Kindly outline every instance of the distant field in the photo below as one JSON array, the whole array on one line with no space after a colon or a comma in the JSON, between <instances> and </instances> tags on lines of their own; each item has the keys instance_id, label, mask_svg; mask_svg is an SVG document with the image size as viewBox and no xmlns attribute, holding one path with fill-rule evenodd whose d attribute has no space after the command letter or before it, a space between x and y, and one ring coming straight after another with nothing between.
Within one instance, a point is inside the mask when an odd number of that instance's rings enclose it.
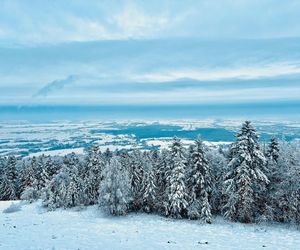
<instances>
[{"instance_id":1,"label":"distant field","mask_svg":"<svg viewBox=\"0 0 300 250\"><path fill-rule=\"evenodd\" d=\"M139 149L160 148L167 147L171 138L177 136L183 139L184 144L189 145L199 134L208 146L214 146L222 144L226 145L234 140L235 133L242 122L241 120L220 120L204 119L202 120L185 120L145 121L130 121L108 122L83 121L79 122L60 121L56 122L42 123L16 122L9 123L5 122L0 123L0 155L7 155L12 154L24 156L33 155L39 155L43 153L53 155L64 155L72 152L81 153L92 144L97 144L104 150L109 147L111 150L124 149L128 150L139 148ZM259 132L262 142L269 140L272 135L276 135L280 139L284 139L288 141L296 139L300 139L300 123L292 122L253 122Z\"/></svg>"}]
</instances>

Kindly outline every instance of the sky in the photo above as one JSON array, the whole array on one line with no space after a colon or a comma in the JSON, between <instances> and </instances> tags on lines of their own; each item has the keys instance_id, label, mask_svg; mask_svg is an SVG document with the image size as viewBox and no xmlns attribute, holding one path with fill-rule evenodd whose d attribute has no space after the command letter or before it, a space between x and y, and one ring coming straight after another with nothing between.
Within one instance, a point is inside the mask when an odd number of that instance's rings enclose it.
<instances>
[{"instance_id":1,"label":"sky","mask_svg":"<svg viewBox=\"0 0 300 250\"><path fill-rule=\"evenodd\" d=\"M119 105L128 104L132 105L238 103L243 103L300 101L300 1L243 0L203 1L199 0L120 1L90 1L76 0L72 1L0 0L0 105Z\"/></svg>"}]
</instances>

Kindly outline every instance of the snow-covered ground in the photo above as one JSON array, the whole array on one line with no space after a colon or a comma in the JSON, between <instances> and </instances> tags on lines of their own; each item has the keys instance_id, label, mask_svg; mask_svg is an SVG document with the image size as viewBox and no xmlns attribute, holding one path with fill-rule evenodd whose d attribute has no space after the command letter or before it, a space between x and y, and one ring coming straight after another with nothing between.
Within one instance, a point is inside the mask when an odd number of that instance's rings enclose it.
<instances>
[{"instance_id":1,"label":"snow-covered ground","mask_svg":"<svg viewBox=\"0 0 300 250\"><path fill-rule=\"evenodd\" d=\"M37 156L42 154L49 155L64 155L74 152L81 154L92 144L96 144L100 146L102 151L108 148L113 151L117 149L147 149L152 147L159 148L165 148L169 146L174 135L182 138L185 145L190 145L199 134L208 146L213 147L230 143L235 139L234 135L243 122L242 120L222 120L204 119L202 120L188 120L130 121L113 121L109 122L97 121L83 121L79 122L65 121L55 121L47 123L32 123L23 121L12 123L0 121L0 156L12 155L21 156ZM268 141L271 135L276 135L279 139L284 138L289 140L294 139L300 139L300 122L253 121L261 137L261 141Z\"/></svg>"},{"instance_id":2,"label":"snow-covered ground","mask_svg":"<svg viewBox=\"0 0 300 250\"><path fill-rule=\"evenodd\" d=\"M48 212L37 203L22 206L20 211L9 213L2 213L6 208L10 206L12 202L0 201L0 249L6 250L15 249L90 249L114 249L118 250L125 249L190 249L294 249L299 249L300 243L300 232L293 228L286 225L247 225L229 222L217 217L212 225L203 225L197 221L177 220L170 219L155 215L139 214L131 214L125 217L112 217L104 215L94 207L89 207L85 209L59 210L52 212Z\"/></svg>"}]
</instances>

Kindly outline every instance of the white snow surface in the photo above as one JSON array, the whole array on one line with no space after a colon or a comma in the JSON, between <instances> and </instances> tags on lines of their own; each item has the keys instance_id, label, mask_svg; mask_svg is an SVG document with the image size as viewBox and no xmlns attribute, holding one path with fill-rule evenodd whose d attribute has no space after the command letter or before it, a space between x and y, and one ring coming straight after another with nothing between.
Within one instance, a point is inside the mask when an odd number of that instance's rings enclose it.
<instances>
[{"instance_id":1,"label":"white snow surface","mask_svg":"<svg viewBox=\"0 0 300 250\"><path fill-rule=\"evenodd\" d=\"M96 206L81 209L59 210L48 212L42 207L40 202L22 205L21 210L13 213L3 213L3 210L11 205L12 201L0 201L0 249L8 250L13 249L82 249L114 249L118 250L125 249L139 250L158 249L243 249L299 249L300 241L300 232L291 226L283 224L263 225L248 225L229 222L219 218L215 218L212 225L202 224L198 221L178 220L169 219L158 215L138 214L130 214L124 217L113 217L105 215L98 210Z\"/></svg>"}]
</instances>

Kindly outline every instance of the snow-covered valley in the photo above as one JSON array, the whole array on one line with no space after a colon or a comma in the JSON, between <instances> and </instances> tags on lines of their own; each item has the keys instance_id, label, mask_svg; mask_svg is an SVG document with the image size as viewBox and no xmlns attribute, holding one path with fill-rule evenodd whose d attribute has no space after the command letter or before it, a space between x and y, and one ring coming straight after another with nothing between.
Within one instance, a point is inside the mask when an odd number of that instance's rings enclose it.
<instances>
[{"instance_id":1,"label":"snow-covered valley","mask_svg":"<svg viewBox=\"0 0 300 250\"><path fill-rule=\"evenodd\" d=\"M107 148L113 151L117 150L146 149L158 149L167 148L171 143L173 135L183 139L183 144L190 145L197 136L201 135L202 140L209 146L225 145L230 143L235 139L234 135L244 120L224 120L202 119L200 120L155 120L149 121L145 120L135 121L82 121L78 122L66 121L55 121L47 123L33 123L24 121L14 122L13 123L5 122L0 122L0 156L14 155L19 156L38 156L42 154L49 155L65 155L74 152L79 154L83 154L85 149L89 148L92 144L97 144L103 151ZM262 142L268 141L272 135L276 135L280 139L284 139L288 141L300 138L299 122L284 121L254 121L260 135Z\"/></svg>"},{"instance_id":2,"label":"snow-covered valley","mask_svg":"<svg viewBox=\"0 0 300 250\"><path fill-rule=\"evenodd\" d=\"M82 249L139 249L215 249L292 249L299 249L300 241L300 233L295 227L284 224L272 224L264 225L235 223L226 221L218 217L213 219L213 224L202 224L198 221L176 220L162 217L157 215L139 214L130 214L125 217L113 217L105 215L94 206L82 209L76 208L65 210L61 209L49 212L44 209L39 202L20 205L20 211L8 213L2 212L11 205L12 201L0 201L0 249L8 250L13 249L44 249ZM18 200L13 202L19 204Z\"/></svg>"}]
</instances>

